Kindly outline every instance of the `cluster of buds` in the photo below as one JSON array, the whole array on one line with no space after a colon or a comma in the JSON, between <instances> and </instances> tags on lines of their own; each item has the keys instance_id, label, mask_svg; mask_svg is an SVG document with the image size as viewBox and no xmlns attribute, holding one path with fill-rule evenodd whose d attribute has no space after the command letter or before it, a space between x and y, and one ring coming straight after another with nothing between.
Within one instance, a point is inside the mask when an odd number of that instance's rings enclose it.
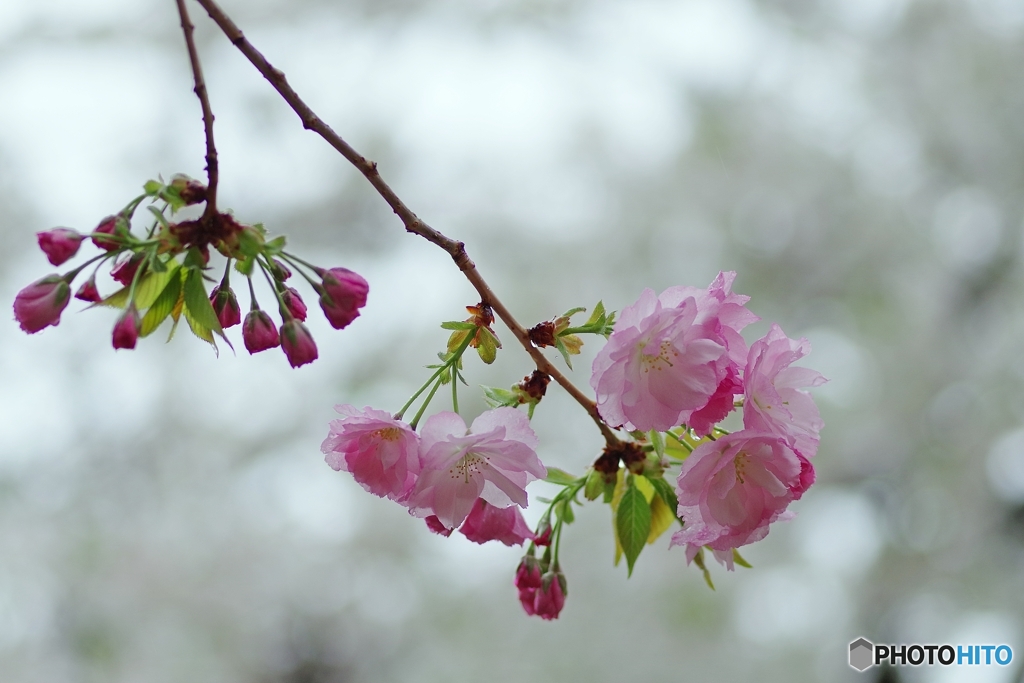
<instances>
[{"instance_id":1,"label":"cluster of buds","mask_svg":"<svg viewBox=\"0 0 1024 683\"><path fill-rule=\"evenodd\" d=\"M35 333L58 322L70 300L72 283L84 269L95 263L92 273L73 296L88 303L124 309L113 328L112 342L114 349L131 349L169 317L173 320L172 336L182 316L195 335L215 346L215 334L228 341L223 331L242 322L244 346L251 354L280 346L293 368L309 363L318 358L317 346L304 323L308 310L299 292L287 284L294 268L310 285L319 298L320 307L333 328L341 329L353 322L366 302L369 285L361 276L345 268L322 269L285 251L285 237L269 239L263 225L242 225L229 214L208 211L197 219L171 221L179 209L206 201L206 186L179 174L168 185L158 181L148 181L143 192L118 213L103 219L89 235L65 227L37 233L39 246L52 265L59 266L73 258L88 237L101 253L65 274L50 274L19 292L14 303L15 318L26 333ZM275 296L281 320L280 329L258 305L251 279L258 268L264 275ZM229 279L232 269L248 279L250 310L243 324L239 304ZM211 248L226 258L223 278L210 294L206 289ZM143 237L132 232L132 221L139 206L149 198L152 222ZM104 298L96 285L96 274L106 263L111 278L123 287Z\"/></svg>"}]
</instances>

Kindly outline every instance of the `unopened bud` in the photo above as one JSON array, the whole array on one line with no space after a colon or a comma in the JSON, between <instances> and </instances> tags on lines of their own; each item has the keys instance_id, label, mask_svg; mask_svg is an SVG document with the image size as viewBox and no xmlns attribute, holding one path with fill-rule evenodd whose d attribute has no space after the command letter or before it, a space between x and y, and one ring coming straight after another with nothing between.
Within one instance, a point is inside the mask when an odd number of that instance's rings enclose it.
<instances>
[{"instance_id":1,"label":"unopened bud","mask_svg":"<svg viewBox=\"0 0 1024 683\"><path fill-rule=\"evenodd\" d=\"M13 305L15 317L23 331L33 334L49 326L56 326L59 322L60 316L70 299L70 287L63 277L54 274L41 279L21 290L17 295Z\"/></svg>"},{"instance_id":2,"label":"unopened bud","mask_svg":"<svg viewBox=\"0 0 1024 683\"><path fill-rule=\"evenodd\" d=\"M227 287L222 291L219 285L212 290L210 300L222 328L225 329L241 323L240 308L236 296L231 288Z\"/></svg>"},{"instance_id":3,"label":"unopened bud","mask_svg":"<svg viewBox=\"0 0 1024 683\"><path fill-rule=\"evenodd\" d=\"M139 315L133 302L128 305L128 307L115 325L112 335L113 349L134 349L138 338L138 331L140 324L140 320Z\"/></svg>"},{"instance_id":4,"label":"unopened bud","mask_svg":"<svg viewBox=\"0 0 1024 683\"><path fill-rule=\"evenodd\" d=\"M243 340L245 347L251 355L280 345L280 339L276 327L270 317L263 310L254 310L247 315L243 324Z\"/></svg>"},{"instance_id":5,"label":"unopened bud","mask_svg":"<svg viewBox=\"0 0 1024 683\"><path fill-rule=\"evenodd\" d=\"M39 246L46 255L51 265L61 265L77 253L84 236L72 229L61 227L37 233L37 238Z\"/></svg>"},{"instance_id":6,"label":"unopened bud","mask_svg":"<svg viewBox=\"0 0 1024 683\"><path fill-rule=\"evenodd\" d=\"M282 325L280 333L280 342L284 352L291 366L296 368L316 360L318 356L318 351L314 341L307 328L299 321L292 319Z\"/></svg>"}]
</instances>

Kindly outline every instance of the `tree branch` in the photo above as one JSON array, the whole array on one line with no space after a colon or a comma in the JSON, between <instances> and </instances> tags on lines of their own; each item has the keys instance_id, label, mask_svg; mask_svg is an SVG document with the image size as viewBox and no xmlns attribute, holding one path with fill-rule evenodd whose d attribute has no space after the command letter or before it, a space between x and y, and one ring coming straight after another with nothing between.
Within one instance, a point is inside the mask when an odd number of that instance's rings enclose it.
<instances>
[{"instance_id":1,"label":"tree branch","mask_svg":"<svg viewBox=\"0 0 1024 683\"><path fill-rule=\"evenodd\" d=\"M217 152L214 142L213 131L214 116L209 102L208 95L193 35L194 27L190 20L184 0L176 0L182 27L190 59L194 80L194 90L201 103L205 131L208 184L206 195L206 205L203 220L213 218L216 214L216 196L219 176Z\"/></svg>"},{"instance_id":2,"label":"tree branch","mask_svg":"<svg viewBox=\"0 0 1024 683\"><path fill-rule=\"evenodd\" d=\"M613 432L600 416L595 403L562 374L530 340L527 331L512 315L487 284L468 255L462 242L451 239L428 225L406 206L379 174L376 163L362 156L316 115L288 83L284 73L272 66L267 60L246 38L238 27L213 0L197 0L228 38L271 84L299 117L304 127L317 133L360 171L389 205L404 224L406 231L420 236L447 252L479 294L482 302L488 304L508 328L535 362L537 370L548 375L566 390L587 412L598 426L608 445L617 445L619 441Z\"/></svg>"}]
</instances>

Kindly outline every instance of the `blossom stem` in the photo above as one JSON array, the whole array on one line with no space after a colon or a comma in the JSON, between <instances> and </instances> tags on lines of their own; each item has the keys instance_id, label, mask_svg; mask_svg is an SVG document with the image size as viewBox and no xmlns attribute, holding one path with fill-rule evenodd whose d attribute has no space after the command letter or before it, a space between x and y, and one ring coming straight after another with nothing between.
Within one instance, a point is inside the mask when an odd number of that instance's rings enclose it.
<instances>
[{"instance_id":1,"label":"blossom stem","mask_svg":"<svg viewBox=\"0 0 1024 683\"><path fill-rule=\"evenodd\" d=\"M410 427L415 430L416 426L436 392L441 385L441 381L439 377L435 382L430 392L427 396L416 415L410 424Z\"/></svg>"},{"instance_id":2,"label":"blossom stem","mask_svg":"<svg viewBox=\"0 0 1024 683\"><path fill-rule=\"evenodd\" d=\"M535 363L537 370L551 377L584 409L595 423L609 446L615 447L620 441L599 414L596 403L577 387L549 361L542 351L531 342L527 331L496 296L470 259L463 242L451 239L430 226L410 210L381 176L376 163L362 156L315 113L289 84L283 72L273 66L248 40L239 28L214 0L197 0L228 38L269 82L298 116L306 129L314 131L359 170L403 222L406 231L420 236L445 251L480 295L482 302L488 305L510 330Z\"/></svg>"},{"instance_id":3,"label":"blossom stem","mask_svg":"<svg viewBox=\"0 0 1024 683\"><path fill-rule=\"evenodd\" d=\"M433 383L435 379L439 378L446 369L452 368L452 380L454 383L456 371L455 368L458 361L462 356L468 347L472 339L472 335L467 335L467 337L450 358L435 371L431 376L413 395L402 408L399 412L394 415L394 419L401 420L405 413L419 396ZM433 396L433 391L424 404L424 408ZM457 407L455 412L458 412Z\"/></svg>"}]
</instances>

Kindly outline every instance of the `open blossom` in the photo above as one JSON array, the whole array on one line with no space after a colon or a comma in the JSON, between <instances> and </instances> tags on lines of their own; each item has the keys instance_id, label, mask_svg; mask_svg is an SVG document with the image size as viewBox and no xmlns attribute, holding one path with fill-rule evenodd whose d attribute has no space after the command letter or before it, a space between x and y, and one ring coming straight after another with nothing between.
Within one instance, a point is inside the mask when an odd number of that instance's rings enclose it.
<instances>
[{"instance_id":1,"label":"open blossom","mask_svg":"<svg viewBox=\"0 0 1024 683\"><path fill-rule=\"evenodd\" d=\"M673 535L671 545L685 545L691 553L703 545L717 551L727 551L761 539L768 533L768 526L783 515L791 502L800 498L814 480L814 471L808 460L795 452L785 440L773 434L743 430L700 445L684 462L678 478L678 513L685 526Z\"/></svg>"},{"instance_id":2,"label":"open blossom","mask_svg":"<svg viewBox=\"0 0 1024 683\"><path fill-rule=\"evenodd\" d=\"M63 277L53 274L39 280L21 290L16 296L13 307L15 316L22 330L28 333L35 333L51 325L56 326L59 322L61 313L70 301L70 287Z\"/></svg>"},{"instance_id":3,"label":"open blossom","mask_svg":"<svg viewBox=\"0 0 1024 683\"><path fill-rule=\"evenodd\" d=\"M481 544L493 540L497 540L508 546L521 545L527 540L532 539L533 535L520 512L518 507L514 506L503 508L496 507L479 498L459 530L466 538L475 543Z\"/></svg>"},{"instance_id":4,"label":"open blossom","mask_svg":"<svg viewBox=\"0 0 1024 683\"><path fill-rule=\"evenodd\" d=\"M816 454L820 438L819 433L824 424L811 396L800 389L820 385L827 381L819 372L805 368L790 365L810 352L810 345L805 337L797 341L788 338L777 324L773 324L766 336L751 345L744 378L745 394L743 417L744 429L774 433L785 438L796 451L806 458L811 458Z\"/></svg>"},{"instance_id":5,"label":"open blossom","mask_svg":"<svg viewBox=\"0 0 1024 683\"><path fill-rule=\"evenodd\" d=\"M370 493L402 502L409 496L420 469L418 435L406 424L393 418L387 412L367 407L360 410L351 405L339 405L334 409L343 417L330 422L330 432L320 448L326 455L325 461L334 469L348 471Z\"/></svg>"},{"instance_id":6,"label":"open blossom","mask_svg":"<svg viewBox=\"0 0 1024 683\"><path fill-rule=\"evenodd\" d=\"M735 273L721 273L706 291L686 286L670 288L658 296L650 289L644 290L637 302L623 309L605 346L595 358L591 383L596 392L599 413L611 425L646 431L654 429L662 432L685 422L699 434L705 434L732 410L734 394L741 393L740 368L748 353L739 330L758 319L743 306L749 298L729 292Z\"/></svg>"},{"instance_id":7,"label":"open blossom","mask_svg":"<svg viewBox=\"0 0 1024 683\"><path fill-rule=\"evenodd\" d=\"M420 457L422 470L407 504L413 513L425 516L432 514L448 529L462 525L479 497L500 509L515 504L525 508L528 502L525 487L530 480L546 477L546 469L535 454L537 439L525 414L507 406L487 411L476 418L468 430L462 418L454 412L438 413L426 419L421 428Z\"/></svg>"}]
</instances>

